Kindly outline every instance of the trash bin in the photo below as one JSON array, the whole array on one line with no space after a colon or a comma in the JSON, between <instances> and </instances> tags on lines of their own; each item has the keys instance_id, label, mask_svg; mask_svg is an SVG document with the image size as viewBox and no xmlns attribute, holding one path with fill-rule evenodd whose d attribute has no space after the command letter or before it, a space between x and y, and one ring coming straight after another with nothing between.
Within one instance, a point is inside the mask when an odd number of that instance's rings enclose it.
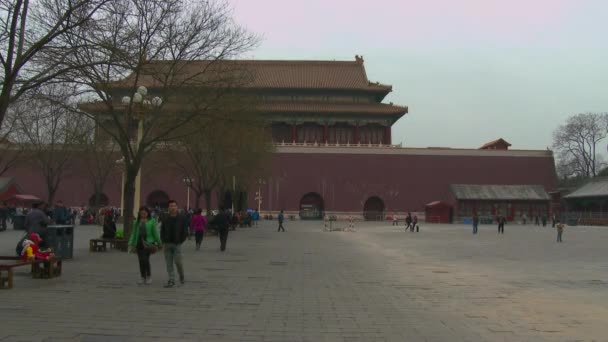
<instances>
[{"instance_id":1,"label":"trash bin","mask_svg":"<svg viewBox=\"0 0 608 342\"><path fill-rule=\"evenodd\" d=\"M47 227L46 234L46 242L48 246L53 249L54 254L63 259L69 259L73 257L74 228L74 226L70 225L51 225Z\"/></svg>"},{"instance_id":2,"label":"trash bin","mask_svg":"<svg viewBox=\"0 0 608 342\"><path fill-rule=\"evenodd\" d=\"M25 230L25 215L15 215L13 218L13 229L16 230Z\"/></svg>"}]
</instances>

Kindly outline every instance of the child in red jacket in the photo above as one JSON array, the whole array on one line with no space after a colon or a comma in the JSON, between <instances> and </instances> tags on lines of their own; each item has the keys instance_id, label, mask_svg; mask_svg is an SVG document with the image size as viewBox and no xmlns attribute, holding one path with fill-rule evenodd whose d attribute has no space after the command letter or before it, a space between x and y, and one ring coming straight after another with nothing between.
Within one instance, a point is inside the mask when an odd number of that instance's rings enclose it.
<instances>
[{"instance_id":1,"label":"child in red jacket","mask_svg":"<svg viewBox=\"0 0 608 342\"><path fill-rule=\"evenodd\" d=\"M39 250L39 244L42 240L38 234L33 233L29 235L29 239L25 239L23 242L23 249L21 257L23 261L32 261L36 259L39 260L47 260L55 255L49 252L43 252Z\"/></svg>"}]
</instances>

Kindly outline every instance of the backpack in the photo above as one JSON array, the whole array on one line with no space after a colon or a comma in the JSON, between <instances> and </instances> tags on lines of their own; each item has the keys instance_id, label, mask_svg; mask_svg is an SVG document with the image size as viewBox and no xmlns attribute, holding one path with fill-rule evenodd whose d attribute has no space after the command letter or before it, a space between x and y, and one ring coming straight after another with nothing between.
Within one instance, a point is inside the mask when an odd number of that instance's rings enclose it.
<instances>
[{"instance_id":1,"label":"backpack","mask_svg":"<svg viewBox=\"0 0 608 342\"><path fill-rule=\"evenodd\" d=\"M16 247L16 255L20 257L22 255L23 249L23 243L24 241L28 236L27 232L19 241Z\"/></svg>"}]
</instances>

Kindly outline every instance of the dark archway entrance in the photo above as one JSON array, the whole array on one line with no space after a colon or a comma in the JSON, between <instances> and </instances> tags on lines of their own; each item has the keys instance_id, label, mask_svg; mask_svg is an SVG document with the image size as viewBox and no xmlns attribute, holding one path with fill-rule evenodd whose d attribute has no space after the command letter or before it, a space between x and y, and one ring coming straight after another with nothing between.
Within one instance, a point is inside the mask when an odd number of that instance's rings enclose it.
<instances>
[{"instance_id":1,"label":"dark archway entrance","mask_svg":"<svg viewBox=\"0 0 608 342\"><path fill-rule=\"evenodd\" d=\"M166 192L159 190L157 190L152 192L147 196L146 205L150 208L157 208L155 207L164 208L168 208L168 202L170 198Z\"/></svg>"},{"instance_id":2,"label":"dark archway entrance","mask_svg":"<svg viewBox=\"0 0 608 342\"><path fill-rule=\"evenodd\" d=\"M300 205L300 218L304 220L307 219L314 220L323 219L324 213L324 205L322 197L317 193L308 193L301 198Z\"/></svg>"},{"instance_id":3,"label":"dark archway entrance","mask_svg":"<svg viewBox=\"0 0 608 342\"><path fill-rule=\"evenodd\" d=\"M370 221L383 221L384 217L384 210L385 208L384 203L377 195L372 197L368 198L364 205L364 216L365 220Z\"/></svg>"},{"instance_id":4,"label":"dark archway entrance","mask_svg":"<svg viewBox=\"0 0 608 342\"><path fill-rule=\"evenodd\" d=\"M97 207L97 205L101 207L104 207L109 205L109 199L106 194L102 193L100 194L99 195L99 203L96 203L96 194L93 194L89 199L89 206L92 207Z\"/></svg>"}]
</instances>

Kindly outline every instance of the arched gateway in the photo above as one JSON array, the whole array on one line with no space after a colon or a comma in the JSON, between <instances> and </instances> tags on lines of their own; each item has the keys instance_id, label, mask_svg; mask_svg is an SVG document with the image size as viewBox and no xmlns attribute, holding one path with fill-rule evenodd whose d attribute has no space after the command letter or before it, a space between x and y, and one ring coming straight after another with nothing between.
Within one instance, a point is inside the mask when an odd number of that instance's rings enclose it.
<instances>
[{"instance_id":1,"label":"arched gateway","mask_svg":"<svg viewBox=\"0 0 608 342\"><path fill-rule=\"evenodd\" d=\"M364 205L364 216L365 220L370 221L382 221L384 216L384 208L385 210L384 202L378 196L374 196L367 199Z\"/></svg>"},{"instance_id":2,"label":"arched gateway","mask_svg":"<svg viewBox=\"0 0 608 342\"><path fill-rule=\"evenodd\" d=\"M166 192L159 190L157 190L152 192L147 196L146 205L150 208L156 208L154 207L167 208L168 206L169 196Z\"/></svg>"},{"instance_id":3,"label":"arched gateway","mask_svg":"<svg viewBox=\"0 0 608 342\"><path fill-rule=\"evenodd\" d=\"M324 206L322 197L317 193L308 193L301 198L300 205L300 219L309 219L313 220L318 219L322 219L324 214Z\"/></svg>"}]
</instances>

